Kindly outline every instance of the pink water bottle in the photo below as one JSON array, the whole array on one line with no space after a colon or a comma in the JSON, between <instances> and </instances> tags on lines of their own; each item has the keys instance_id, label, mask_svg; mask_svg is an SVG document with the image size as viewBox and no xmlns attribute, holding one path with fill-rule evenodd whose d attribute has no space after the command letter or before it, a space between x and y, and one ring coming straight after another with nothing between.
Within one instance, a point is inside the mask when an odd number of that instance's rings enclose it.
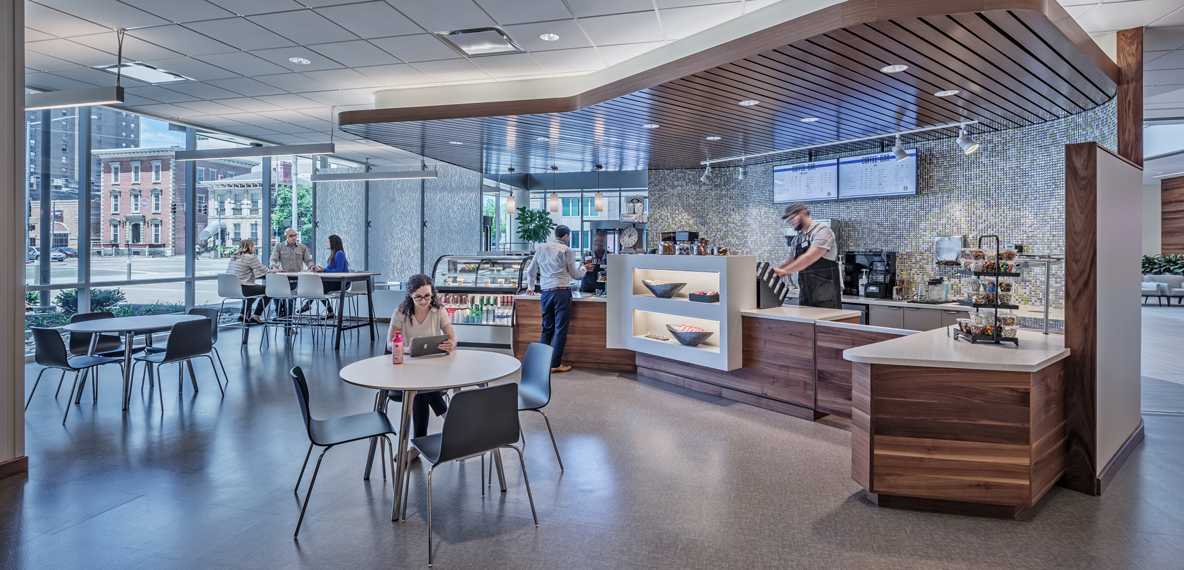
<instances>
[{"instance_id":1,"label":"pink water bottle","mask_svg":"<svg viewBox=\"0 0 1184 570\"><path fill-rule=\"evenodd\" d=\"M392 344L392 354L393 352L392 364L398 365L403 363L404 359L404 355L403 351L404 343L402 336L401 331L396 331Z\"/></svg>"}]
</instances>

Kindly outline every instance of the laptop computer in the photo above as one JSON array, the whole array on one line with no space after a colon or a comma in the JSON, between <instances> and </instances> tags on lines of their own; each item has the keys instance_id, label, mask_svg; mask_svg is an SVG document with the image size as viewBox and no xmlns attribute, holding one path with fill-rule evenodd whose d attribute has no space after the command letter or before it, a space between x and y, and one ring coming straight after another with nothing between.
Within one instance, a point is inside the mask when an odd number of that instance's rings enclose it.
<instances>
[{"instance_id":1,"label":"laptop computer","mask_svg":"<svg viewBox=\"0 0 1184 570\"><path fill-rule=\"evenodd\" d=\"M410 356L414 357L438 354L443 354L446 352L438 348L439 344L449 339L449 335L435 335L437 336L419 337L411 339L410 344Z\"/></svg>"}]
</instances>

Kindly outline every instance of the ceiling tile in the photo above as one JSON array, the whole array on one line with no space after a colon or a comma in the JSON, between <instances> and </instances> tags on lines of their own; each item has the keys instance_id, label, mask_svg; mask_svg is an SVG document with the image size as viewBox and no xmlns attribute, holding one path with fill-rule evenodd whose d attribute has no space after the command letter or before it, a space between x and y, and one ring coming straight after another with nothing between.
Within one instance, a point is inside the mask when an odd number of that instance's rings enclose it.
<instances>
[{"instance_id":1,"label":"ceiling tile","mask_svg":"<svg viewBox=\"0 0 1184 570\"><path fill-rule=\"evenodd\" d=\"M293 94L285 94L281 95L257 97L258 100L289 110L297 110L311 108L319 106L319 103L302 96Z\"/></svg>"},{"instance_id":2,"label":"ceiling tile","mask_svg":"<svg viewBox=\"0 0 1184 570\"><path fill-rule=\"evenodd\" d=\"M244 76L251 76L284 73L287 69L246 52L235 52L231 53L210 55L200 57L201 60Z\"/></svg>"},{"instance_id":3,"label":"ceiling tile","mask_svg":"<svg viewBox=\"0 0 1184 570\"><path fill-rule=\"evenodd\" d=\"M233 47L178 25L170 25L141 29L129 30L127 34L191 57L205 55L238 51Z\"/></svg>"},{"instance_id":4,"label":"ceiling tile","mask_svg":"<svg viewBox=\"0 0 1184 570\"><path fill-rule=\"evenodd\" d=\"M207 83L180 83L167 86L170 90L183 91L188 94L201 99L217 99L238 98L239 94L223 89Z\"/></svg>"},{"instance_id":5,"label":"ceiling tile","mask_svg":"<svg viewBox=\"0 0 1184 570\"><path fill-rule=\"evenodd\" d=\"M115 86L117 78L116 75L95 69L86 67L56 71L53 74L60 76L93 84L99 86ZM121 84L126 88L148 86L148 84L125 77L123 77Z\"/></svg>"},{"instance_id":6,"label":"ceiling tile","mask_svg":"<svg viewBox=\"0 0 1184 570\"><path fill-rule=\"evenodd\" d=\"M1179 26L1184 25L1184 9L1179 9L1153 22L1153 26Z\"/></svg>"},{"instance_id":7,"label":"ceiling tile","mask_svg":"<svg viewBox=\"0 0 1184 570\"><path fill-rule=\"evenodd\" d=\"M304 94L303 96L313 100L323 105L335 105L341 107L358 105L369 106L373 105L374 96L373 98L374 89L355 89L351 90L326 91ZM338 111L343 110L339 107Z\"/></svg>"},{"instance_id":8,"label":"ceiling tile","mask_svg":"<svg viewBox=\"0 0 1184 570\"><path fill-rule=\"evenodd\" d=\"M580 48L574 49L531 53L535 58L549 73L568 73L586 71L595 71L605 67L604 60L595 48Z\"/></svg>"},{"instance_id":9,"label":"ceiling tile","mask_svg":"<svg viewBox=\"0 0 1184 570\"><path fill-rule=\"evenodd\" d=\"M660 11L661 25L666 34L666 38L670 40L681 39L740 16L741 12L741 3L736 3L721 4L665 9Z\"/></svg>"},{"instance_id":10,"label":"ceiling tile","mask_svg":"<svg viewBox=\"0 0 1184 570\"><path fill-rule=\"evenodd\" d=\"M1147 82L1146 77L1150 72L1173 69L1184 69L1184 49L1170 52L1144 65L1145 83Z\"/></svg>"},{"instance_id":11,"label":"ceiling tile","mask_svg":"<svg viewBox=\"0 0 1184 570\"><path fill-rule=\"evenodd\" d=\"M663 46L665 42L649 42L645 43L607 46L597 48L606 61L607 65L612 66L647 52Z\"/></svg>"},{"instance_id":12,"label":"ceiling tile","mask_svg":"<svg viewBox=\"0 0 1184 570\"><path fill-rule=\"evenodd\" d=\"M398 86L434 83L434 81L410 65L404 64L393 64L380 66L358 68L355 70L387 86Z\"/></svg>"},{"instance_id":13,"label":"ceiling tile","mask_svg":"<svg viewBox=\"0 0 1184 570\"><path fill-rule=\"evenodd\" d=\"M298 11L254 16L249 19L276 33L302 45L346 41L357 39L355 35L311 10Z\"/></svg>"},{"instance_id":14,"label":"ceiling tile","mask_svg":"<svg viewBox=\"0 0 1184 570\"><path fill-rule=\"evenodd\" d=\"M318 13L363 38L386 37L422 33L424 30L384 2L366 2L368 3L353 4L317 9Z\"/></svg>"},{"instance_id":15,"label":"ceiling tile","mask_svg":"<svg viewBox=\"0 0 1184 570\"><path fill-rule=\"evenodd\" d=\"M298 73L279 74L254 78L260 81L280 88L292 93L301 93L311 91L318 91L332 89L330 86Z\"/></svg>"},{"instance_id":16,"label":"ceiling tile","mask_svg":"<svg viewBox=\"0 0 1184 570\"><path fill-rule=\"evenodd\" d=\"M1095 3L1090 5L1074 6L1066 7L1066 11L1069 13L1070 17L1076 20L1080 18L1091 10L1096 7Z\"/></svg>"},{"instance_id":17,"label":"ceiling tile","mask_svg":"<svg viewBox=\"0 0 1184 570\"><path fill-rule=\"evenodd\" d=\"M430 32L437 32L494 26L495 22L471 0L434 0L427 2L420 0L388 0L393 6L421 27Z\"/></svg>"},{"instance_id":18,"label":"ceiling tile","mask_svg":"<svg viewBox=\"0 0 1184 570\"><path fill-rule=\"evenodd\" d=\"M1145 29L1144 40L1144 51L1150 51L1173 50L1184 46L1184 27L1159 27Z\"/></svg>"},{"instance_id":19,"label":"ceiling tile","mask_svg":"<svg viewBox=\"0 0 1184 570\"><path fill-rule=\"evenodd\" d=\"M655 0L656 5L660 10L670 8L676 8L680 7L730 3L731 4L741 4L741 0Z\"/></svg>"},{"instance_id":20,"label":"ceiling tile","mask_svg":"<svg viewBox=\"0 0 1184 570\"><path fill-rule=\"evenodd\" d=\"M746 0L744 3L744 13L747 14L781 1L782 0Z\"/></svg>"},{"instance_id":21,"label":"ceiling tile","mask_svg":"<svg viewBox=\"0 0 1184 570\"><path fill-rule=\"evenodd\" d=\"M173 103L196 100L201 98L194 95L177 91L170 90L164 87L158 86L145 86L126 89L127 92L163 103Z\"/></svg>"},{"instance_id":22,"label":"ceiling tile","mask_svg":"<svg viewBox=\"0 0 1184 570\"><path fill-rule=\"evenodd\" d=\"M46 73L25 74L25 82L26 86L49 90L59 90L78 89L94 87L94 85Z\"/></svg>"},{"instance_id":23,"label":"ceiling tile","mask_svg":"<svg viewBox=\"0 0 1184 570\"><path fill-rule=\"evenodd\" d=\"M38 0L37 3L61 10L63 12L94 23L114 29L166 24L171 22L148 12L115 0Z\"/></svg>"},{"instance_id":24,"label":"ceiling tile","mask_svg":"<svg viewBox=\"0 0 1184 570\"><path fill-rule=\"evenodd\" d=\"M24 34L25 43L55 38L55 36L35 30L31 28L25 27Z\"/></svg>"},{"instance_id":25,"label":"ceiling tile","mask_svg":"<svg viewBox=\"0 0 1184 570\"><path fill-rule=\"evenodd\" d=\"M244 96L252 97L279 94L283 93L286 91L249 78L235 78L211 81L206 84L225 89Z\"/></svg>"},{"instance_id":26,"label":"ceiling tile","mask_svg":"<svg viewBox=\"0 0 1184 570\"><path fill-rule=\"evenodd\" d=\"M58 37L66 37L106 32L114 34L113 30L84 20L36 3L25 1L25 25L36 30Z\"/></svg>"},{"instance_id":27,"label":"ceiling tile","mask_svg":"<svg viewBox=\"0 0 1184 570\"><path fill-rule=\"evenodd\" d=\"M251 53L266 60L279 65L291 71L302 72L329 69L337 69L343 67L340 63L310 49L302 46L294 46L282 48L263 50L256 50ZM292 57L302 58L310 62L309 64L300 64L290 61Z\"/></svg>"},{"instance_id":28,"label":"ceiling tile","mask_svg":"<svg viewBox=\"0 0 1184 570\"><path fill-rule=\"evenodd\" d=\"M528 54L508 54L502 55L474 58L473 63L490 75L496 78L505 78L544 75L548 72Z\"/></svg>"},{"instance_id":29,"label":"ceiling tile","mask_svg":"<svg viewBox=\"0 0 1184 570\"><path fill-rule=\"evenodd\" d=\"M588 33L593 43L598 46L658 41L664 40L655 10L645 12L594 17L581 19L580 23Z\"/></svg>"},{"instance_id":30,"label":"ceiling tile","mask_svg":"<svg viewBox=\"0 0 1184 570\"><path fill-rule=\"evenodd\" d=\"M254 50L295 45L291 41L272 32L244 18L230 18L186 24L188 28L223 42L241 50Z\"/></svg>"},{"instance_id":31,"label":"ceiling tile","mask_svg":"<svg viewBox=\"0 0 1184 570\"><path fill-rule=\"evenodd\" d=\"M595 16L652 10L655 8L652 0L567 0L575 16L581 18Z\"/></svg>"},{"instance_id":32,"label":"ceiling tile","mask_svg":"<svg viewBox=\"0 0 1184 570\"><path fill-rule=\"evenodd\" d=\"M292 110L282 110L257 113L261 116L275 119L284 122L309 120L307 116Z\"/></svg>"},{"instance_id":33,"label":"ceiling tile","mask_svg":"<svg viewBox=\"0 0 1184 570\"><path fill-rule=\"evenodd\" d=\"M257 126L252 126L248 124L247 126L234 129L235 132L246 136L257 137L270 138L270 136L278 134L275 131L265 128Z\"/></svg>"},{"instance_id":34,"label":"ceiling tile","mask_svg":"<svg viewBox=\"0 0 1184 570\"><path fill-rule=\"evenodd\" d=\"M465 81L489 79L487 75L466 59L456 59L452 60L444 60L416 63L415 67L425 74L434 79L441 82L454 81Z\"/></svg>"},{"instance_id":35,"label":"ceiling tile","mask_svg":"<svg viewBox=\"0 0 1184 570\"><path fill-rule=\"evenodd\" d=\"M359 0L300 0L301 3L311 8L316 8L332 6L336 5L356 3Z\"/></svg>"},{"instance_id":36,"label":"ceiling tile","mask_svg":"<svg viewBox=\"0 0 1184 570\"><path fill-rule=\"evenodd\" d=\"M1178 69L1168 69L1170 70L1150 71L1144 71L1144 85L1148 86L1171 85L1179 85L1184 78L1184 70Z\"/></svg>"},{"instance_id":37,"label":"ceiling tile","mask_svg":"<svg viewBox=\"0 0 1184 570\"><path fill-rule=\"evenodd\" d=\"M564 4L562 0L475 0L485 11L501 26L531 22L539 22L553 20L570 19L572 15Z\"/></svg>"},{"instance_id":38,"label":"ceiling tile","mask_svg":"<svg viewBox=\"0 0 1184 570\"><path fill-rule=\"evenodd\" d=\"M279 110L282 107L253 98L247 97L242 98L224 99L218 100L218 103L243 111L250 113Z\"/></svg>"},{"instance_id":39,"label":"ceiling tile","mask_svg":"<svg viewBox=\"0 0 1184 570\"><path fill-rule=\"evenodd\" d=\"M243 15L252 15L288 11L301 10L306 7L293 0L209 0L210 2L236 14Z\"/></svg>"},{"instance_id":40,"label":"ceiling tile","mask_svg":"<svg viewBox=\"0 0 1184 570\"><path fill-rule=\"evenodd\" d=\"M192 110L174 105L168 104L157 104L155 105L147 105L138 107L136 110L141 112L164 117L173 118L185 116L189 116L195 114Z\"/></svg>"},{"instance_id":41,"label":"ceiling tile","mask_svg":"<svg viewBox=\"0 0 1184 570\"><path fill-rule=\"evenodd\" d=\"M238 109L220 103L209 101L193 101L189 102L177 103L176 106L185 108L204 115L213 115L227 113L232 113L238 111Z\"/></svg>"},{"instance_id":42,"label":"ceiling tile","mask_svg":"<svg viewBox=\"0 0 1184 570\"><path fill-rule=\"evenodd\" d=\"M123 57L125 61L144 61L175 58L185 56L182 54L130 36L125 36L123 44ZM116 35L110 32L98 34L71 37L71 41L112 54L112 63L114 63L114 54L118 53L118 41Z\"/></svg>"},{"instance_id":43,"label":"ceiling tile","mask_svg":"<svg viewBox=\"0 0 1184 570\"><path fill-rule=\"evenodd\" d=\"M124 101L125 106L129 107L153 104L157 103L156 101L130 94L125 92Z\"/></svg>"},{"instance_id":44,"label":"ceiling tile","mask_svg":"<svg viewBox=\"0 0 1184 570\"><path fill-rule=\"evenodd\" d=\"M376 81L351 69L339 69L337 70L330 70L309 72L303 75L310 77L328 85L336 89L350 89L357 88L378 87L383 86Z\"/></svg>"},{"instance_id":45,"label":"ceiling tile","mask_svg":"<svg viewBox=\"0 0 1184 570\"><path fill-rule=\"evenodd\" d=\"M105 52L64 39L55 39L27 44L27 50L85 66L94 66L112 64L116 63L116 57Z\"/></svg>"},{"instance_id":46,"label":"ceiling tile","mask_svg":"<svg viewBox=\"0 0 1184 570\"><path fill-rule=\"evenodd\" d=\"M1181 8L1179 0L1142 0L1137 2L1103 3L1075 19L1087 33L1091 33L1120 30L1147 25Z\"/></svg>"},{"instance_id":47,"label":"ceiling tile","mask_svg":"<svg viewBox=\"0 0 1184 570\"><path fill-rule=\"evenodd\" d=\"M591 46L592 44L574 19L506 26L505 31L520 45L528 51L556 50ZM552 33L558 35L560 39L553 41L544 41L539 36L545 33Z\"/></svg>"},{"instance_id":48,"label":"ceiling tile","mask_svg":"<svg viewBox=\"0 0 1184 570\"><path fill-rule=\"evenodd\" d=\"M372 43L402 60L411 63L434 60L460 58L461 56L431 34L421 34L417 35L375 39L371 40Z\"/></svg>"},{"instance_id":49,"label":"ceiling tile","mask_svg":"<svg viewBox=\"0 0 1184 570\"><path fill-rule=\"evenodd\" d=\"M258 126L265 126L269 127L274 124L282 121L270 118L254 113L240 113L238 114L228 114L223 116L251 125Z\"/></svg>"},{"instance_id":50,"label":"ceiling tile","mask_svg":"<svg viewBox=\"0 0 1184 570\"><path fill-rule=\"evenodd\" d=\"M315 45L309 48L348 67L354 67L369 66L399 63L398 59L368 42L363 40Z\"/></svg>"},{"instance_id":51,"label":"ceiling tile","mask_svg":"<svg viewBox=\"0 0 1184 570\"><path fill-rule=\"evenodd\" d=\"M204 0L120 0L123 2L160 16L171 22L193 22L208 19L224 18L235 15Z\"/></svg>"},{"instance_id":52,"label":"ceiling tile","mask_svg":"<svg viewBox=\"0 0 1184 570\"><path fill-rule=\"evenodd\" d=\"M239 75L192 58L176 58L165 60L155 60L147 62L149 65L177 73L200 82L212 80L239 77Z\"/></svg>"},{"instance_id":53,"label":"ceiling tile","mask_svg":"<svg viewBox=\"0 0 1184 570\"><path fill-rule=\"evenodd\" d=\"M79 64L63 60L33 51L36 43L26 44L25 59L25 67L42 71L52 71L77 68L82 66Z\"/></svg>"}]
</instances>

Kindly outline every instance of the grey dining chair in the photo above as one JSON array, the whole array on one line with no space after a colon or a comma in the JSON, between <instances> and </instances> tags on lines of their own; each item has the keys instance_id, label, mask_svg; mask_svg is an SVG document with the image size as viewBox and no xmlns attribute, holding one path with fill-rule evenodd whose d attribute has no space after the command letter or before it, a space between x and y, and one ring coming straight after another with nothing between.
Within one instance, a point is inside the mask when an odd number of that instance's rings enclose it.
<instances>
[{"instance_id":1,"label":"grey dining chair","mask_svg":"<svg viewBox=\"0 0 1184 570\"><path fill-rule=\"evenodd\" d=\"M183 390L183 367L188 367L192 384L195 392L199 391L193 366L191 361L196 358L204 357L209 359L221 392L224 398L225 393L218 375L217 367L211 355L212 347L209 319L202 319L178 322L172 326L169 336L169 341L164 352L143 355L136 358L137 362L145 362L145 375L149 366L154 366L158 378L160 367L165 364L177 364L179 393ZM157 386L163 418L163 381ZM143 389L143 375L140 388Z\"/></svg>"},{"instance_id":2,"label":"grey dining chair","mask_svg":"<svg viewBox=\"0 0 1184 570\"><path fill-rule=\"evenodd\" d=\"M31 327L35 343L35 362L43 368L36 380L25 406L27 408L44 372L50 369L62 370L62 378L67 371L75 371L74 382L63 418L64 425L74 398L74 392L78 385L79 373L94 372L91 379L94 395L97 402L97 367L105 364L122 363L122 358L97 356L78 356L71 358L68 354L66 344L57 330L45 327Z\"/></svg>"},{"instance_id":3,"label":"grey dining chair","mask_svg":"<svg viewBox=\"0 0 1184 570\"><path fill-rule=\"evenodd\" d=\"M518 392L518 411L534 411L543 416L546 424L561 471L564 470L557 444L548 417L542 410L549 402L552 396L551 377L551 366L553 351L553 347L538 342L529 344L524 358ZM523 448L527 445L523 434Z\"/></svg>"},{"instance_id":4,"label":"grey dining chair","mask_svg":"<svg viewBox=\"0 0 1184 570\"><path fill-rule=\"evenodd\" d=\"M228 385L229 379L226 373L224 365L217 347L218 337L218 333L220 326L220 309L199 307L188 310L187 314L202 316L210 320L211 328L211 346L213 354L222 370L222 375ZM146 347L146 351L150 353L156 353L165 352L168 343L164 345L155 345L150 347Z\"/></svg>"}]
</instances>

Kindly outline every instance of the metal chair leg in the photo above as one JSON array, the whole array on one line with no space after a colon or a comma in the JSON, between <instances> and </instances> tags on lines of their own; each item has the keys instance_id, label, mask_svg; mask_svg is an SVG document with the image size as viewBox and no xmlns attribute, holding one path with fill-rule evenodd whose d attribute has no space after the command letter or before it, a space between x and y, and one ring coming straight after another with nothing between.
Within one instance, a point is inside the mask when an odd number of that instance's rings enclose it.
<instances>
[{"instance_id":1,"label":"metal chair leg","mask_svg":"<svg viewBox=\"0 0 1184 570\"><path fill-rule=\"evenodd\" d=\"M549 423L549 419L543 411L537 409L533 410L543 416L547 426L553 445L558 462L562 473L564 470L562 462L557 445L553 432ZM525 442L522 447L525 448Z\"/></svg>"},{"instance_id":2,"label":"metal chair leg","mask_svg":"<svg viewBox=\"0 0 1184 570\"><path fill-rule=\"evenodd\" d=\"M218 363L222 371L222 374L226 381L227 388L229 384L229 379L221 359L220 354L216 346L213 349L214 355L217 357Z\"/></svg>"},{"instance_id":3,"label":"metal chair leg","mask_svg":"<svg viewBox=\"0 0 1184 570\"><path fill-rule=\"evenodd\" d=\"M308 460L311 455L311 451L313 450L314 444L310 442L310 445L303 464L298 480L294 489L294 494L298 495L298 489L307 465Z\"/></svg>"},{"instance_id":4,"label":"metal chair leg","mask_svg":"<svg viewBox=\"0 0 1184 570\"><path fill-rule=\"evenodd\" d=\"M24 409L27 411L29 404L42 376L48 368L43 368L38 375L32 390L29 395ZM64 377L64 371L63 374Z\"/></svg>"},{"instance_id":5,"label":"metal chair leg","mask_svg":"<svg viewBox=\"0 0 1184 570\"><path fill-rule=\"evenodd\" d=\"M80 385L75 398L71 398L74 404L80 404L82 394L85 388L87 381L89 377L90 368L85 368L81 370Z\"/></svg>"},{"instance_id":6,"label":"metal chair leg","mask_svg":"<svg viewBox=\"0 0 1184 570\"><path fill-rule=\"evenodd\" d=\"M76 375L73 383L70 395L67 402L65 413L64 413L62 425L64 425L68 416L70 408L73 403L75 389L77 388L78 382L78 376L80 372L76 371Z\"/></svg>"},{"instance_id":7,"label":"metal chair leg","mask_svg":"<svg viewBox=\"0 0 1184 570\"><path fill-rule=\"evenodd\" d=\"M67 373L67 370L63 369L59 381L58 387L55 393L55 399L58 397L62 384L64 381L65 374Z\"/></svg>"},{"instance_id":8,"label":"metal chair leg","mask_svg":"<svg viewBox=\"0 0 1184 570\"><path fill-rule=\"evenodd\" d=\"M507 447L513 449L518 453L523 476L528 495L528 499L532 510L532 514L536 528L538 525L537 513L536 513L532 495L530 488L525 466L522 450L512 445L506 446Z\"/></svg>"},{"instance_id":9,"label":"metal chair leg","mask_svg":"<svg viewBox=\"0 0 1184 570\"><path fill-rule=\"evenodd\" d=\"M333 446L329 446L318 456L318 461L314 470L302 509L294 535L294 541L298 538L299 531L308 506L309 501L321 463L325 454Z\"/></svg>"},{"instance_id":10,"label":"metal chair leg","mask_svg":"<svg viewBox=\"0 0 1184 570\"><path fill-rule=\"evenodd\" d=\"M485 475L485 453L481 453L481 469L479 473L480 476L479 481L479 485L481 488L482 497L486 496L485 495L485 483L484 479Z\"/></svg>"},{"instance_id":11,"label":"metal chair leg","mask_svg":"<svg viewBox=\"0 0 1184 570\"><path fill-rule=\"evenodd\" d=\"M429 567L433 566L434 558L432 544L433 535L432 520L432 475L436 466L435 464L429 469L428 478L428 512L429 542L428 546L429 554Z\"/></svg>"},{"instance_id":12,"label":"metal chair leg","mask_svg":"<svg viewBox=\"0 0 1184 570\"><path fill-rule=\"evenodd\" d=\"M158 395L160 407L160 413L162 420L164 415L163 402L163 382L153 387L158 391ZM157 365L155 375L158 379L160 377L159 370L161 365ZM145 363L145 371L150 365L149 363Z\"/></svg>"},{"instance_id":13,"label":"metal chair leg","mask_svg":"<svg viewBox=\"0 0 1184 570\"><path fill-rule=\"evenodd\" d=\"M224 398L225 394L222 383L218 376L218 370L213 358L213 357L208 354L203 356L211 361L211 366L214 372L216 381Z\"/></svg>"},{"instance_id":14,"label":"metal chair leg","mask_svg":"<svg viewBox=\"0 0 1184 570\"><path fill-rule=\"evenodd\" d=\"M95 366L96 367L92 367L91 380L93 402L97 404L98 394L97 390L98 380L98 375L99 367Z\"/></svg>"}]
</instances>

